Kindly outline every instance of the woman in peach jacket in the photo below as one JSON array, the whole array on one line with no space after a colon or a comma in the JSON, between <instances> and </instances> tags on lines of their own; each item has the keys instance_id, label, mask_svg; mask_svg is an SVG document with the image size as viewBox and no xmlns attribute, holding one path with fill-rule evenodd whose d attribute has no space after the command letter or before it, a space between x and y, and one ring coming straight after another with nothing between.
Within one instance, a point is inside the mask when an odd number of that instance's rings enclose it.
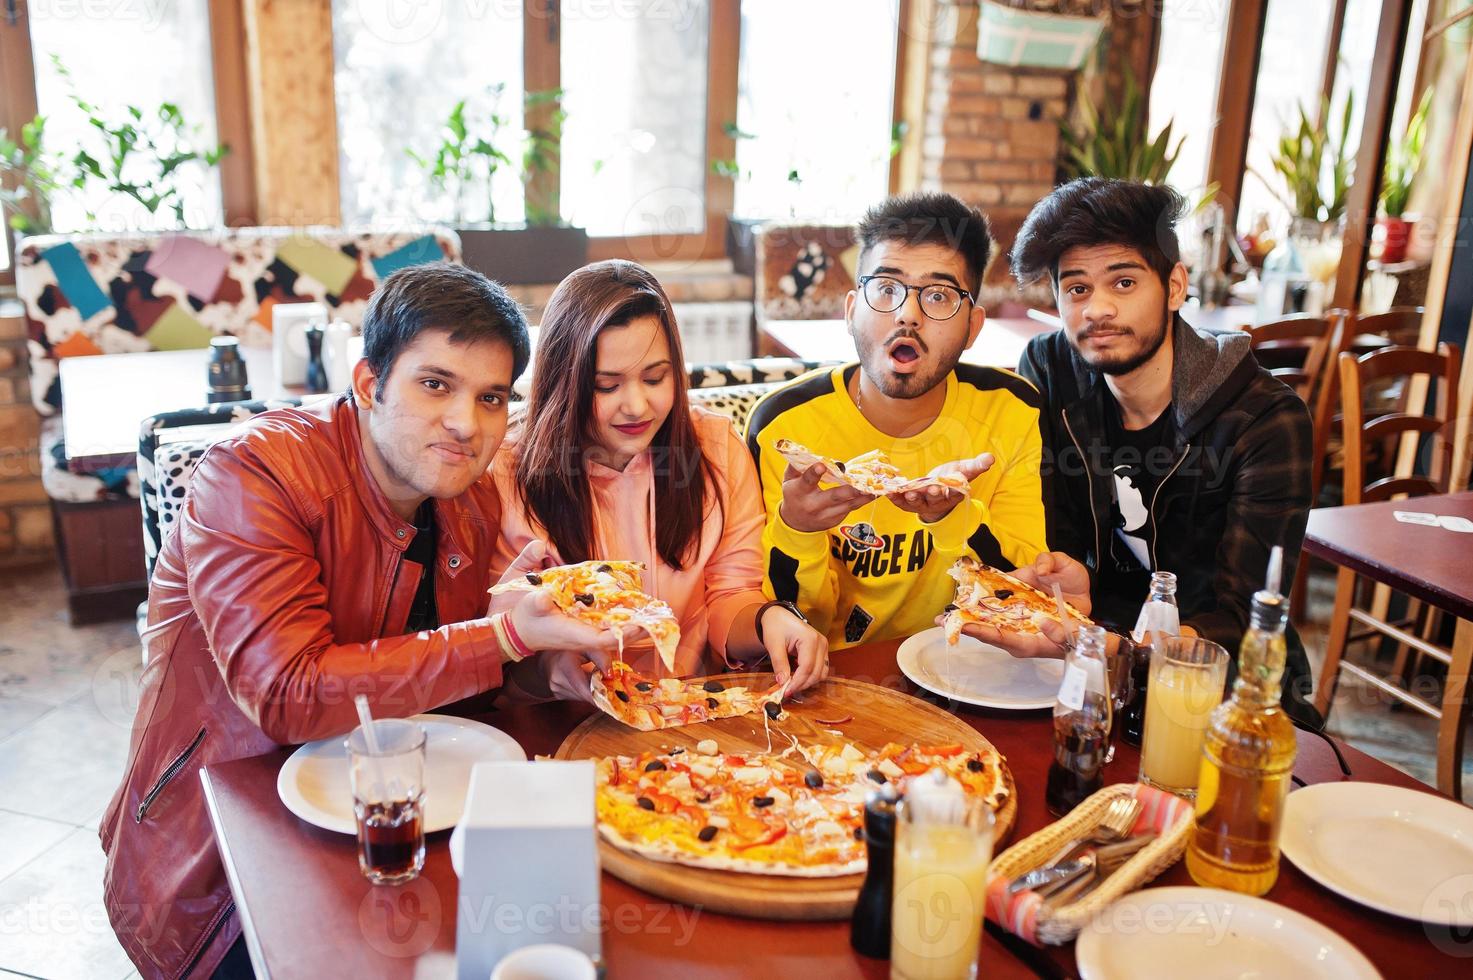
<instances>
[{"instance_id":1,"label":"woman in peach jacket","mask_svg":"<svg viewBox=\"0 0 1473 980\"><path fill-rule=\"evenodd\" d=\"M636 263L616 260L587 265L563 280L548 302L535 349L534 375L526 413L490 470L503 506L497 566L513 576L540 566L600 559L645 562L644 589L671 605L682 630L674 674L692 676L752 665L769 656L778 682L796 692L827 676L827 642L788 605L769 602L761 587L763 509L754 464L729 419L689 404L681 343L671 304L654 276ZM605 654L543 653L508 670L505 691L511 697L589 699L588 657L603 665ZM643 673L666 674L652 646L642 644L624 652L624 659Z\"/></svg>"}]
</instances>

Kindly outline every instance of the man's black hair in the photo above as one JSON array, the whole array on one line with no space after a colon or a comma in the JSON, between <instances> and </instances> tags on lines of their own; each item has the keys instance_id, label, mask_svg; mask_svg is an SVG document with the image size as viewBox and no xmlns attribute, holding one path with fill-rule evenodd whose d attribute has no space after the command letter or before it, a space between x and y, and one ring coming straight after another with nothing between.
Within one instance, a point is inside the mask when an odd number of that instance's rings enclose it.
<instances>
[{"instance_id":1,"label":"man's black hair","mask_svg":"<svg viewBox=\"0 0 1473 980\"><path fill-rule=\"evenodd\" d=\"M1136 249L1166 287L1172 270L1180 260L1180 248L1175 226L1187 212L1186 200L1171 187L1089 176L1064 183L1035 205L1020 229L1010 254L1012 273L1025 286L1047 275L1057 287L1060 257L1071 248L1118 244Z\"/></svg>"},{"instance_id":2,"label":"man's black hair","mask_svg":"<svg viewBox=\"0 0 1473 980\"><path fill-rule=\"evenodd\" d=\"M946 246L958 252L966 262L967 274L966 288L977 298L991 252L992 240L985 214L946 192L916 192L889 198L871 208L859 222L856 229L861 249L861 265L866 254L879 243L889 241L901 242L908 245L933 244Z\"/></svg>"},{"instance_id":3,"label":"man's black hair","mask_svg":"<svg viewBox=\"0 0 1473 980\"><path fill-rule=\"evenodd\" d=\"M398 270L385 279L371 297L363 322L364 356L376 376L376 397L380 397L397 356L426 329L446 329L452 342L465 343L496 339L508 345L513 355L513 382L523 373L529 361L530 343L526 319L521 309L500 284L467 267L437 261Z\"/></svg>"}]
</instances>

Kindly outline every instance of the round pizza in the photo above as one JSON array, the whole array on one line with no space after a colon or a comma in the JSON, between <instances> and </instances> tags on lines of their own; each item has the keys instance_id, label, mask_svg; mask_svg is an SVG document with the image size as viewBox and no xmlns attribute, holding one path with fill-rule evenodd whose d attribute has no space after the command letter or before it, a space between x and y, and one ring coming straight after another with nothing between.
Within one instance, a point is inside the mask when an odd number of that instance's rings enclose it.
<instances>
[{"instance_id":1,"label":"round pizza","mask_svg":"<svg viewBox=\"0 0 1473 980\"><path fill-rule=\"evenodd\" d=\"M958 559L947 572L957 583L955 599L945 611L944 629L948 644L956 644L966 623L980 623L1004 631L1028 634L1042 634L1041 624L1048 622L1064 624L1058 614L1057 602L1054 597L1004 572L968 556ZM1091 622L1088 616L1066 602L1066 610L1069 616L1084 624Z\"/></svg>"},{"instance_id":2,"label":"round pizza","mask_svg":"<svg viewBox=\"0 0 1473 980\"><path fill-rule=\"evenodd\" d=\"M1003 758L994 751L971 750L961 745L908 746L892 743L879 750L866 750L849 743L817 747L798 746L778 754L722 754L711 739L690 750L682 749L597 759L597 816L600 835L615 847L654 860L735 872L802 877L829 877L861 873L867 868L862 816L866 794L877 785L893 781L902 794L909 780L939 766L958 780L968 794L984 800L996 810L1008 795Z\"/></svg>"}]
</instances>

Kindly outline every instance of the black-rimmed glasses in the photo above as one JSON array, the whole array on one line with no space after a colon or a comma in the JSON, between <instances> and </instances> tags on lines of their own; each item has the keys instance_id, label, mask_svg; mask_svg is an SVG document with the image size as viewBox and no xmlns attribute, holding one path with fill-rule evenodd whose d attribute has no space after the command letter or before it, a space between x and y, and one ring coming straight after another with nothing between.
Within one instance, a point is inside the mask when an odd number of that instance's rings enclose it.
<instances>
[{"instance_id":1,"label":"black-rimmed glasses","mask_svg":"<svg viewBox=\"0 0 1473 980\"><path fill-rule=\"evenodd\" d=\"M908 285L890 276L872 275L858 278L861 293L867 305L878 313L891 313L904 305L911 291L915 291L918 295L921 308L928 318L939 321L950 319L960 310L964 300L974 302L973 296L968 292L951 285L940 283L932 283L920 285Z\"/></svg>"}]
</instances>

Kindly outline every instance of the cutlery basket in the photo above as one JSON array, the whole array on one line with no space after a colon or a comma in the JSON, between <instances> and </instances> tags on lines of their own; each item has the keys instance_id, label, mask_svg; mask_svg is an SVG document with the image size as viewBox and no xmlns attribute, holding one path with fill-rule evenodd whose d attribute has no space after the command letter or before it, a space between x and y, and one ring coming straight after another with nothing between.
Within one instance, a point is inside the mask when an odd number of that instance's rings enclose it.
<instances>
[{"instance_id":1,"label":"cutlery basket","mask_svg":"<svg viewBox=\"0 0 1473 980\"><path fill-rule=\"evenodd\" d=\"M1182 856L1193 828L1193 805L1188 801L1141 783L1108 785L1087 798L1063 818L1011 846L990 864L986 916L1007 930L1036 945L1061 945L1074 939L1095 914L1125 894L1150 882ZM1141 849L1078 901L1049 907L1032 889L1008 895L1007 888L1015 878L1042 865L1070 841L1090 833L1115 799L1135 796L1143 806L1130 835L1156 831L1158 838Z\"/></svg>"}]
</instances>

